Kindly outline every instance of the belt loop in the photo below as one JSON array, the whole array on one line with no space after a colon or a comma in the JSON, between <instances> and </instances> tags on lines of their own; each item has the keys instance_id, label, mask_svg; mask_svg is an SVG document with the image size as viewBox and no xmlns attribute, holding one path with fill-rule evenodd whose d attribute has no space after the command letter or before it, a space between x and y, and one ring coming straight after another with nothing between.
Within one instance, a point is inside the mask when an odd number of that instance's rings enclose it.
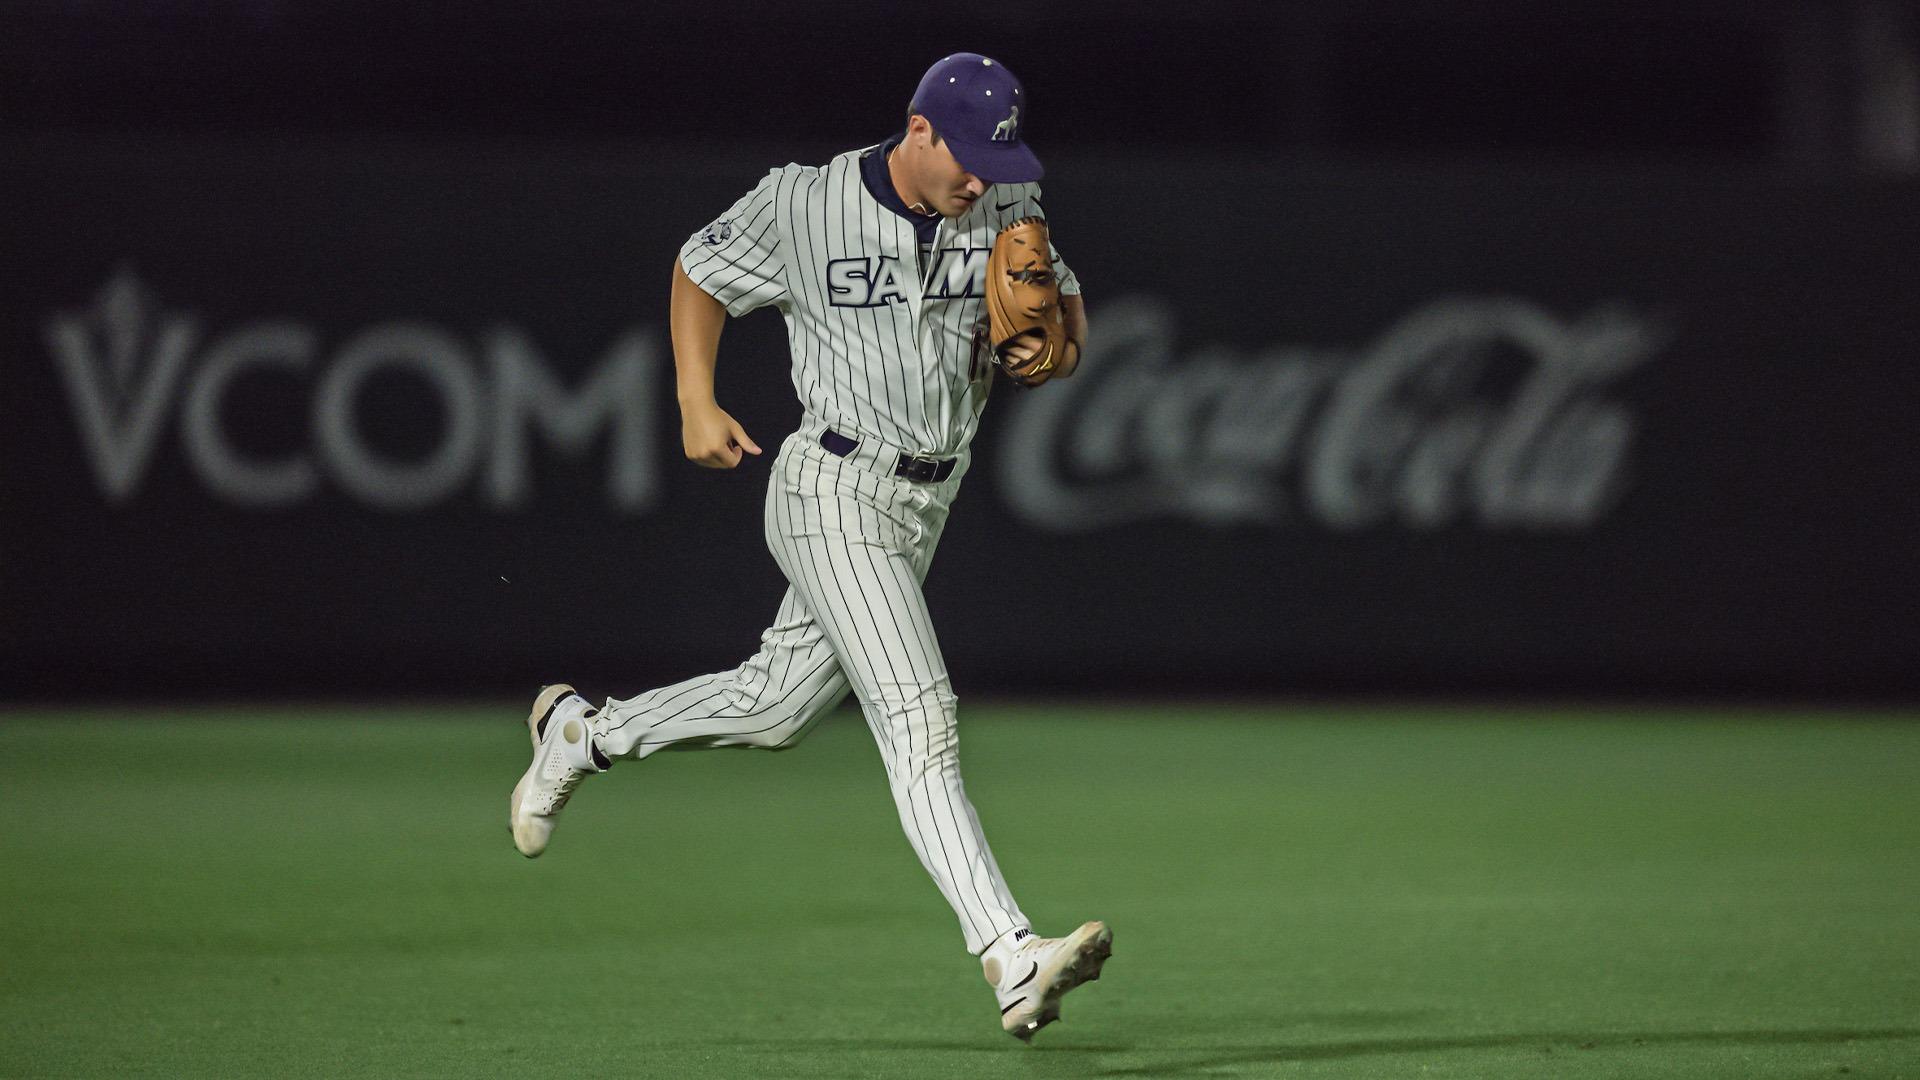
<instances>
[{"instance_id":1,"label":"belt loop","mask_svg":"<svg viewBox=\"0 0 1920 1080\"><path fill-rule=\"evenodd\" d=\"M819 445L830 453L875 471L923 484L940 483L950 478L958 464L958 457L943 459L917 456L877 442L865 443L824 426L818 438Z\"/></svg>"}]
</instances>

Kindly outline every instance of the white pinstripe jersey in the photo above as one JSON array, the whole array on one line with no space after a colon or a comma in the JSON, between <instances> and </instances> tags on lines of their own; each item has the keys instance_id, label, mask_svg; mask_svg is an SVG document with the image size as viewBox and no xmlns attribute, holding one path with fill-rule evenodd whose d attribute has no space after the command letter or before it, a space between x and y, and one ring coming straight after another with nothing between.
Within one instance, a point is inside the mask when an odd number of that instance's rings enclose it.
<instances>
[{"instance_id":1,"label":"white pinstripe jersey","mask_svg":"<svg viewBox=\"0 0 1920 1080\"><path fill-rule=\"evenodd\" d=\"M787 323L795 388L807 413L850 437L871 438L917 454L952 458L969 446L990 388L994 369L975 357L976 330L985 320L983 285L986 260L998 231L1013 220L1043 215L1038 184L993 185L961 217L941 220L923 273L914 225L876 200L861 181L860 159L871 147L838 155L822 167L792 164L774 170L721 216L682 245L679 262L689 278L737 316L766 305L780 309ZM1055 251L1055 267L1065 293L1078 294L1080 284Z\"/></svg>"}]
</instances>

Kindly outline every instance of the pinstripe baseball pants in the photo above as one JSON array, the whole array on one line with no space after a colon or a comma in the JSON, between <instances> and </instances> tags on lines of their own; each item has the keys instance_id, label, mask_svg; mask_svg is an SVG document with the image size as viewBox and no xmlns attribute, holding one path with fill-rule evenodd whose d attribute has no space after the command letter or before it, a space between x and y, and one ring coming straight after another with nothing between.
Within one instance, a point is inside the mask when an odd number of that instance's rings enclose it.
<instances>
[{"instance_id":1,"label":"pinstripe baseball pants","mask_svg":"<svg viewBox=\"0 0 1920 1080\"><path fill-rule=\"evenodd\" d=\"M945 482L921 484L890 475L894 451L867 443L843 459L819 446L817 420L787 439L772 469L765 515L767 543L790 585L756 655L730 671L701 676L624 700L611 700L592 722L596 742L610 758L643 758L664 748L743 746L780 749L792 746L852 688L880 751L902 825L917 856L959 917L968 950L978 955L1001 934L1030 925L1009 892L962 785L957 752L956 701L921 588L967 463L963 460Z\"/></svg>"}]
</instances>

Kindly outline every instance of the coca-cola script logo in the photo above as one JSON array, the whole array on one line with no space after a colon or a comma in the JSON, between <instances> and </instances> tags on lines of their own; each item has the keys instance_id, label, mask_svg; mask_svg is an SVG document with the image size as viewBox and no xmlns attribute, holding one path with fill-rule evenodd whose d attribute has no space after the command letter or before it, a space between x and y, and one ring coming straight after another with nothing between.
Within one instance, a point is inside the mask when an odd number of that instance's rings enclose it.
<instances>
[{"instance_id":1,"label":"coca-cola script logo","mask_svg":"<svg viewBox=\"0 0 1920 1080\"><path fill-rule=\"evenodd\" d=\"M1133 297L1101 305L1095 347L1083 372L1023 399L995 459L1001 489L1016 512L1036 526L1066 533L1154 517L1181 516L1206 525L1315 525L1343 529L1390 525L1426 530L1465 523L1481 527L1573 531L1590 528L1623 493L1635 421L1629 406L1608 393L1615 382L1651 356L1668 338L1662 326L1621 306L1602 306L1571 322L1514 298L1446 298L1414 312L1357 352L1282 344L1248 356L1223 348L1177 357L1174 317L1157 299Z\"/></svg>"}]
</instances>

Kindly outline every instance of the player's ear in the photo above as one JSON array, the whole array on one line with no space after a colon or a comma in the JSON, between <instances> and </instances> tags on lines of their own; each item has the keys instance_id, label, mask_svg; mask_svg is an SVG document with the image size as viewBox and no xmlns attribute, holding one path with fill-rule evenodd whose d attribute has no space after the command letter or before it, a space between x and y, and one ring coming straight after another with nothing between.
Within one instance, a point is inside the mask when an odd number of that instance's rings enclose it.
<instances>
[{"instance_id":1,"label":"player's ear","mask_svg":"<svg viewBox=\"0 0 1920 1080\"><path fill-rule=\"evenodd\" d=\"M917 113L910 113L907 128L907 140L923 147L929 147L939 145L940 137L926 117Z\"/></svg>"}]
</instances>

